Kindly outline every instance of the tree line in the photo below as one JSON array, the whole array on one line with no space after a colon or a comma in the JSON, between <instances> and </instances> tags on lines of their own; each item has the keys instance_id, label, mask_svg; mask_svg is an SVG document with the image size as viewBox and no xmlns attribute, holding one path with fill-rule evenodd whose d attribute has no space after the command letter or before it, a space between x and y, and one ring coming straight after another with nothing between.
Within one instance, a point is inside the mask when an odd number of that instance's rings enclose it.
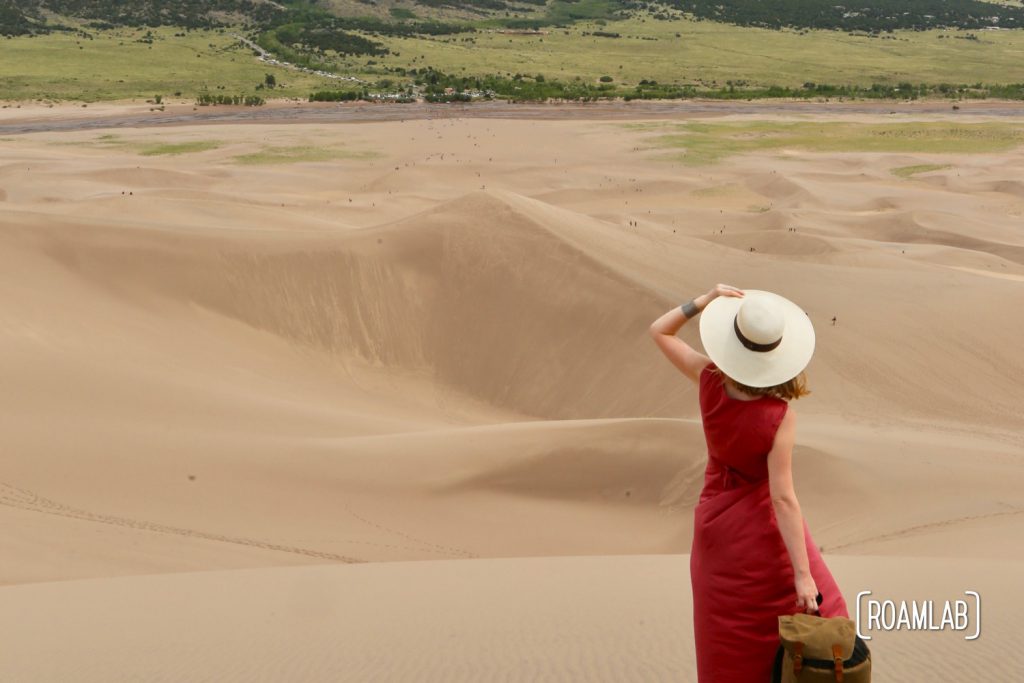
<instances>
[{"instance_id":1,"label":"tree line","mask_svg":"<svg viewBox=\"0 0 1024 683\"><path fill-rule=\"evenodd\" d=\"M278 4L253 0L110 0L0 0L0 32L12 35L34 34L67 29L61 25L48 23L45 18L47 12L62 16L93 20L106 27L123 26L140 27L175 26L190 29L207 29L231 25L226 17L244 17L246 21L259 25L273 24L285 11Z\"/></svg>"},{"instance_id":2,"label":"tree line","mask_svg":"<svg viewBox=\"0 0 1024 683\"><path fill-rule=\"evenodd\" d=\"M924 30L935 28L979 29L989 27L1024 28L1024 9L977 0L864 0L844 5L840 0L730 0L650 0L689 14L697 18L740 25L776 29L785 27L870 32L887 32L899 29Z\"/></svg>"}]
</instances>

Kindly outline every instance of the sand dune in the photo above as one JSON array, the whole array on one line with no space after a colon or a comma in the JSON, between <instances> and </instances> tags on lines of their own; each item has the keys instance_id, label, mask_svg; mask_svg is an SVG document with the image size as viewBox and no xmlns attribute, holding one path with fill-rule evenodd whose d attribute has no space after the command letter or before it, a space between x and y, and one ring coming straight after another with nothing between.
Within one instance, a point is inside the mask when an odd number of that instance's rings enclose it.
<instances>
[{"instance_id":1,"label":"sand dune","mask_svg":"<svg viewBox=\"0 0 1024 683\"><path fill-rule=\"evenodd\" d=\"M767 198L774 200L803 201L812 197L811 193L806 190L800 183L775 173L768 175L763 174L749 177L745 183L750 189Z\"/></svg>"},{"instance_id":2,"label":"sand dune","mask_svg":"<svg viewBox=\"0 0 1024 683\"><path fill-rule=\"evenodd\" d=\"M1024 182L1017 180L1001 180L992 182L989 186L991 191L1005 194L1009 194L1018 197L1024 197Z\"/></svg>"},{"instance_id":3,"label":"sand dune","mask_svg":"<svg viewBox=\"0 0 1024 683\"><path fill-rule=\"evenodd\" d=\"M954 228L953 222L946 217L933 215L929 212L909 211L891 212L871 225L865 225L860 221L850 221L851 225L850 234L876 241L906 244L920 244L948 246L959 250L987 252L1018 265L1024 265L1024 246L1002 242L997 239L978 237L965 233L973 227L962 219L955 221L955 229L942 229L930 226L945 223Z\"/></svg>"},{"instance_id":4,"label":"sand dune","mask_svg":"<svg viewBox=\"0 0 1024 683\"><path fill-rule=\"evenodd\" d=\"M0 588L5 605L0 631L8 648L21 656L0 660L0 672L6 681L55 680L102 681L207 679L225 681L329 680L336 681L471 681L480 680L695 681L687 556L638 555L629 557L561 557L431 561L368 565L262 569L98 579ZM938 568L933 561L868 555L830 559L839 582L873 592L878 599L953 600L963 597L964 585L993 598L983 602L984 636L965 642L963 632L870 632L875 681L963 680L983 671L994 680L1013 680L1024 659L1008 637L1021 607L1017 590L1020 562L953 560ZM50 609L59 609L63 618L54 621ZM994 597L1016 593L1015 601Z\"/></svg>"},{"instance_id":5,"label":"sand dune","mask_svg":"<svg viewBox=\"0 0 1024 683\"><path fill-rule=\"evenodd\" d=\"M694 387L664 360L646 333L658 315L719 282L781 292L805 308L815 325L819 345L808 371L813 394L799 401L795 475L804 512L849 601L862 589L955 597L982 586L995 607L983 641L970 645L933 634L878 639L879 680L963 680L965 670L999 680L1015 666L1010 615L1023 598L1011 580L1024 560L1024 470L1020 392L1024 251L1020 224L1019 151L980 155L809 154L735 157L713 167L683 167L640 144L641 132L601 122L450 119L346 125L298 124L119 129L114 147L97 131L20 135L0 141L0 308L3 564L3 640L17 656L0 659L0 679L44 681L160 679L281 680L693 680L686 554L706 454ZM303 150L316 146L346 151L335 159L251 164L236 159L266 148ZM216 140L216 150L158 157L136 153L153 142ZM891 169L916 164L952 164L921 178L898 178ZM679 335L700 349L696 324ZM43 656L58 641L62 657Z\"/></svg>"},{"instance_id":6,"label":"sand dune","mask_svg":"<svg viewBox=\"0 0 1024 683\"><path fill-rule=\"evenodd\" d=\"M792 259L803 256L812 259L820 259L823 255L841 251L828 240L812 235L783 232L766 230L754 232L733 232L728 235L711 236L710 240L719 244L725 244L735 249L766 254L784 255Z\"/></svg>"}]
</instances>

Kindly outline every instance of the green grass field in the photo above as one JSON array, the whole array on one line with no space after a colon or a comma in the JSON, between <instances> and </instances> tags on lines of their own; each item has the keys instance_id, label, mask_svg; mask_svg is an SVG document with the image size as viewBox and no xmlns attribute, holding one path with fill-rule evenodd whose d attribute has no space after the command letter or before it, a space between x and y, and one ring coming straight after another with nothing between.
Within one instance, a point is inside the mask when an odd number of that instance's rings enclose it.
<instances>
[{"instance_id":1,"label":"green grass field","mask_svg":"<svg viewBox=\"0 0 1024 683\"><path fill-rule=\"evenodd\" d=\"M138 151L142 156L149 156L176 155L206 151L219 148L221 143L214 141L192 141L190 142L161 144L145 145Z\"/></svg>"},{"instance_id":2,"label":"green grass field","mask_svg":"<svg viewBox=\"0 0 1024 683\"><path fill-rule=\"evenodd\" d=\"M954 38L969 33L952 31L897 32L894 39L860 37L832 31L774 31L686 20L668 22L632 19L602 26L580 24L568 29L551 29L547 35L512 35L490 32L425 39L381 38L398 55L375 58L382 66L431 67L453 74L542 74L547 78L567 79L577 76L594 81L606 74L620 84L634 85L644 79L667 83L701 83L745 81L751 85L799 87L806 82L859 85L907 81L915 83L1024 83L1024 31L979 31L979 41ZM620 39L581 35L599 28L620 33ZM346 63L353 69L361 62L349 59Z\"/></svg>"},{"instance_id":3,"label":"green grass field","mask_svg":"<svg viewBox=\"0 0 1024 683\"><path fill-rule=\"evenodd\" d=\"M175 98L175 92L190 100L205 89L214 94L259 94L264 97L306 97L311 90L336 87L337 81L263 64L226 32L208 31L185 32L181 29L153 29L153 44L137 42L149 29L124 29L89 31L95 37L91 40L58 33L36 37L0 38L0 100L68 100L88 102L128 99L147 100L159 94L167 101ZM278 84L274 90L256 91L256 85L263 83L266 73L273 73Z\"/></svg>"},{"instance_id":4,"label":"green grass field","mask_svg":"<svg viewBox=\"0 0 1024 683\"><path fill-rule=\"evenodd\" d=\"M910 178L917 174L946 169L952 167L948 164L921 164L894 168L890 170L893 175L904 178Z\"/></svg>"},{"instance_id":5,"label":"green grass field","mask_svg":"<svg viewBox=\"0 0 1024 683\"><path fill-rule=\"evenodd\" d=\"M234 155L227 158L228 162L243 165L266 165L328 161L342 159L364 160L377 158L379 154L372 150L359 150L336 146L326 147L303 143L288 145L263 145L258 151ZM145 156L172 156L205 152L225 147L225 141L204 139L184 141L176 143L163 143L149 139L133 137L127 138L118 134L104 134L95 137L70 141L61 140L50 143L55 145L80 147L98 150L113 150Z\"/></svg>"},{"instance_id":6,"label":"green grass field","mask_svg":"<svg viewBox=\"0 0 1024 683\"><path fill-rule=\"evenodd\" d=\"M740 123L705 123L625 125L633 129L653 133L648 142L648 149L670 151L664 158L690 165L708 165L737 154L789 149L817 152L976 153L1005 151L1024 144L1024 125L994 123L974 124L926 123L875 124L836 122L805 122L793 123L753 121ZM914 166L894 169L894 173L908 177L916 173L936 170L942 166ZM671 150L682 150L681 154Z\"/></svg>"},{"instance_id":7,"label":"green grass field","mask_svg":"<svg viewBox=\"0 0 1024 683\"><path fill-rule=\"evenodd\" d=\"M177 155L201 152L220 148L224 144L217 140L198 140L175 143L165 143L134 139L128 139L116 134L105 134L94 138L85 140L63 141L52 143L57 145L83 147L106 150L110 149L129 152L144 156L160 156Z\"/></svg>"},{"instance_id":8,"label":"green grass field","mask_svg":"<svg viewBox=\"0 0 1024 683\"><path fill-rule=\"evenodd\" d=\"M668 22L637 18L607 24L581 23L566 29L551 28L546 35L505 34L492 29L449 36L405 38L375 36L395 53L379 57L331 57L339 72L376 82L387 78L395 88L409 81L387 70L431 67L453 75L544 75L547 79L596 81L609 75L616 86L632 87L642 80L720 88L730 81L740 85L801 87L805 82L867 86L873 83L1024 83L1024 31L977 31L978 40L965 40L966 31L898 32L893 39L856 36L830 31L774 31L686 20ZM71 100L88 102L121 99L147 100L160 93L167 102L178 93L188 100L205 90L213 94L257 94L263 97L306 97L314 90L353 89L354 84L262 64L227 32L166 29L153 29L153 44L138 42L147 29L92 30L93 40L60 34L0 40L0 100ZM273 73L279 85L274 90L255 90L267 73ZM598 29L618 32L620 39L582 35Z\"/></svg>"},{"instance_id":9,"label":"green grass field","mask_svg":"<svg viewBox=\"0 0 1024 683\"><path fill-rule=\"evenodd\" d=\"M334 148L307 146L273 146L265 148L258 152L236 156L232 159L237 163L245 165L266 165L288 163L327 161L338 159L368 159L377 156L372 152L363 152Z\"/></svg>"}]
</instances>

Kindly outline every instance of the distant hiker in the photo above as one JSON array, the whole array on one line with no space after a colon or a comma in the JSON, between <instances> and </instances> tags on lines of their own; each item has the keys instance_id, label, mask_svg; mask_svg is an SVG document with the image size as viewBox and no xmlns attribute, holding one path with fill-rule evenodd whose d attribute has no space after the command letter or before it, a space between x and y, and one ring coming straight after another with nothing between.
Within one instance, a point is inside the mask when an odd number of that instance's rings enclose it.
<instances>
[{"instance_id":1,"label":"distant hiker","mask_svg":"<svg viewBox=\"0 0 1024 683\"><path fill-rule=\"evenodd\" d=\"M650 325L649 332L670 363L696 385L708 455L703 487L694 511L694 532L690 561L697 676L698 683L751 683L770 680L779 641L779 616L818 610L822 617L849 616L844 598L811 536L793 488L791 463L797 421L789 401L809 393L803 373L813 354L816 339L809 316L793 302L774 293L719 284L709 292L667 312ZM697 352L675 334L683 324L703 311L698 330L707 355Z\"/></svg>"}]
</instances>

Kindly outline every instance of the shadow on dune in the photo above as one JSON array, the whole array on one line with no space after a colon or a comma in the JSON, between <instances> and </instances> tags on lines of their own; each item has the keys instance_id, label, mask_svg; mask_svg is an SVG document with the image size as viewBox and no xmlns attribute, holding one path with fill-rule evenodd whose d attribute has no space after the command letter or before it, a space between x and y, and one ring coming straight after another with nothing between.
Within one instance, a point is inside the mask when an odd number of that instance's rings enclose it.
<instances>
[{"instance_id":1,"label":"shadow on dune","mask_svg":"<svg viewBox=\"0 0 1024 683\"><path fill-rule=\"evenodd\" d=\"M649 359L654 350L647 336L647 325L666 308L657 295L589 254L551 223L543 224L509 199L478 191L395 223L363 229L311 234L265 231L259 233L98 228L86 231L57 223L22 233L67 268L116 295L145 306L155 298L201 306L306 347L378 368L417 372L476 399L525 414L554 419L678 415L680 406L665 407L688 386Z\"/></svg>"}]
</instances>

